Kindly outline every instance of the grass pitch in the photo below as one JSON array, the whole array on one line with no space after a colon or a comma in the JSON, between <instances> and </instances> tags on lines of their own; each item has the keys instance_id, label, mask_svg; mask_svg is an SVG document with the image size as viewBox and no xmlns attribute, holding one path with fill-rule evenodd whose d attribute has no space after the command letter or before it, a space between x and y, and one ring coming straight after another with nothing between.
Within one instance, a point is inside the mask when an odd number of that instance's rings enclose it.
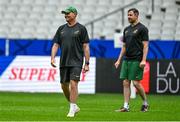
<instances>
[{"instance_id":1,"label":"grass pitch","mask_svg":"<svg viewBox=\"0 0 180 122\"><path fill-rule=\"evenodd\" d=\"M123 98L122 94L97 94L93 95L81 94L79 95L78 104L81 110L74 118L67 118L66 116L68 112L69 106L63 94L53 93L18 93L4 92L0 92L0 121L180 121L180 96L160 95L148 95L148 98L150 106L150 110L146 113L140 112L140 108L142 103L142 101L139 96L135 99L131 99L130 104L130 112L120 113L114 112L114 110L120 107L123 103Z\"/></svg>"}]
</instances>

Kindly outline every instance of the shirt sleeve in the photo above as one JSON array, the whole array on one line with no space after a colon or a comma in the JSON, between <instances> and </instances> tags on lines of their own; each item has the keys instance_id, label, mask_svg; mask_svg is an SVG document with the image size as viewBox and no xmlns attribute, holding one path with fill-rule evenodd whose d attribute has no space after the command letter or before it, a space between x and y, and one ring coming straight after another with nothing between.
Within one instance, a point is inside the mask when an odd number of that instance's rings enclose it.
<instances>
[{"instance_id":1,"label":"shirt sleeve","mask_svg":"<svg viewBox=\"0 0 180 122\"><path fill-rule=\"evenodd\" d=\"M123 38L122 39L124 40L121 40L125 43L126 42L125 37L125 30L124 28L123 34Z\"/></svg>"},{"instance_id":2,"label":"shirt sleeve","mask_svg":"<svg viewBox=\"0 0 180 122\"><path fill-rule=\"evenodd\" d=\"M60 28L62 27L59 27L55 34L55 35L52 41L54 42L52 43L56 43L60 45L60 40L61 42L60 37Z\"/></svg>"},{"instance_id":3,"label":"shirt sleeve","mask_svg":"<svg viewBox=\"0 0 180 122\"><path fill-rule=\"evenodd\" d=\"M82 29L81 35L82 43L89 43L89 38L87 30L84 26Z\"/></svg>"},{"instance_id":4,"label":"shirt sleeve","mask_svg":"<svg viewBox=\"0 0 180 122\"><path fill-rule=\"evenodd\" d=\"M141 37L142 35L142 41L149 41L149 37L148 30L145 26L142 30Z\"/></svg>"}]
</instances>

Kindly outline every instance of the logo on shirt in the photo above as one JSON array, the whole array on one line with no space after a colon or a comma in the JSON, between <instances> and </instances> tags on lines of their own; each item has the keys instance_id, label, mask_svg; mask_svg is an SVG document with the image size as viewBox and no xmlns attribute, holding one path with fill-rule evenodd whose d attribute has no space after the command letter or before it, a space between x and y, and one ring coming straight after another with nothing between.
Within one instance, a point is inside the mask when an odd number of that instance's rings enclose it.
<instances>
[{"instance_id":1,"label":"logo on shirt","mask_svg":"<svg viewBox=\"0 0 180 122\"><path fill-rule=\"evenodd\" d=\"M137 33L138 29L135 29L133 32L134 34Z\"/></svg>"},{"instance_id":2,"label":"logo on shirt","mask_svg":"<svg viewBox=\"0 0 180 122\"><path fill-rule=\"evenodd\" d=\"M79 78L81 77L77 75L73 75L75 76L74 77Z\"/></svg>"},{"instance_id":3,"label":"logo on shirt","mask_svg":"<svg viewBox=\"0 0 180 122\"><path fill-rule=\"evenodd\" d=\"M64 31L61 31L61 35L64 34Z\"/></svg>"},{"instance_id":4,"label":"logo on shirt","mask_svg":"<svg viewBox=\"0 0 180 122\"><path fill-rule=\"evenodd\" d=\"M126 30L125 33L126 35L128 32L128 30Z\"/></svg>"},{"instance_id":5,"label":"logo on shirt","mask_svg":"<svg viewBox=\"0 0 180 122\"><path fill-rule=\"evenodd\" d=\"M78 35L80 31L78 30L73 33L76 35Z\"/></svg>"},{"instance_id":6,"label":"logo on shirt","mask_svg":"<svg viewBox=\"0 0 180 122\"><path fill-rule=\"evenodd\" d=\"M124 33L124 36L126 36L128 32L128 31L127 29Z\"/></svg>"}]
</instances>

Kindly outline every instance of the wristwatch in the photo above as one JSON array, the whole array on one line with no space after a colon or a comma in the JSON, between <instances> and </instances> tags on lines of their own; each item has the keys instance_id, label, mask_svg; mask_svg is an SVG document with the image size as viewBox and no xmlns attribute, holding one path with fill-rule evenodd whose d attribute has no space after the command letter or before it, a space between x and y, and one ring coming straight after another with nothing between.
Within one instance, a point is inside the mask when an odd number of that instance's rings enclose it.
<instances>
[{"instance_id":1,"label":"wristwatch","mask_svg":"<svg viewBox=\"0 0 180 122\"><path fill-rule=\"evenodd\" d=\"M85 64L88 65L89 65L89 61L85 61Z\"/></svg>"}]
</instances>

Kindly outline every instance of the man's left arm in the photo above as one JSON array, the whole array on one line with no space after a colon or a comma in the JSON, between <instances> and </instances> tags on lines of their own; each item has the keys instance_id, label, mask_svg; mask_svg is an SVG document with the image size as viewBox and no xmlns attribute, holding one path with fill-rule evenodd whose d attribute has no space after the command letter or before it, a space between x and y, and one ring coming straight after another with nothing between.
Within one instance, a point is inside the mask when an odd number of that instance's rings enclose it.
<instances>
[{"instance_id":1,"label":"man's left arm","mask_svg":"<svg viewBox=\"0 0 180 122\"><path fill-rule=\"evenodd\" d=\"M89 70L89 66L90 54L89 47L89 43L84 43L83 46L84 53L85 59L84 72L90 71Z\"/></svg>"},{"instance_id":2,"label":"man's left arm","mask_svg":"<svg viewBox=\"0 0 180 122\"><path fill-rule=\"evenodd\" d=\"M143 55L141 63L140 61L140 66L141 68L145 67L147 55L148 53L148 46L149 42L147 41L143 41Z\"/></svg>"}]
</instances>

